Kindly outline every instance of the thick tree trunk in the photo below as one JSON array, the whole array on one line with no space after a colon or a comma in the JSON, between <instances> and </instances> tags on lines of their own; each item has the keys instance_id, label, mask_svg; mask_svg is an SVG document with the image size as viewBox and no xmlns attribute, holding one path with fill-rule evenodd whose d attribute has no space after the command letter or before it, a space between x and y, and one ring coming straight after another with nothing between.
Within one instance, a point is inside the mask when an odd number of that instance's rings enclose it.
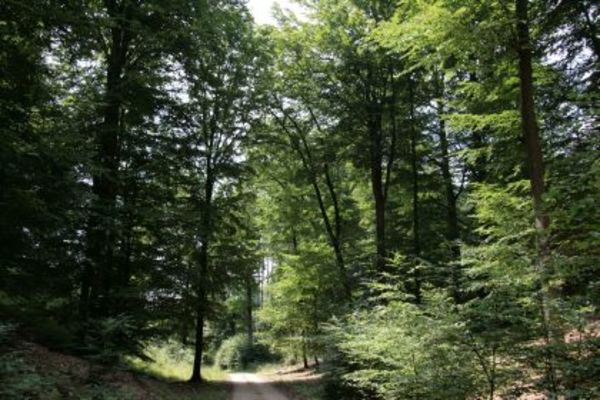
<instances>
[{"instance_id":1,"label":"thick tree trunk","mask_svg":"<svg viewBox=\"0 0 600 400\"><path fill-rule=\"evenodd\" d=\"M544 231L549 228L549 219L544 209L543 196L545 191L543 154L535 110L533 81L532 52L529 33L528 12L528 0L516 0L518 44L520 85L521 93L521 116L523 135L526 148L527 166L531 188L537 230Z\"/></svg>"},{"instance_id":2,"label":"thick tree trunk","mask_svg":"<svg viewBox=\"0 0 600 400\"><path fill-rule=\"evenodd\" d=\"M111 1L106 1L107 12L114 25L111 29L111 44L108 56L105 89L105 100L103 113L103 122L97 131L95 139L97 150L96 159L98 172L93 175L93 191L95 198L88 224L88 262L85 263L82 275L80 301L80 316L85 321L91 313L98 315L107 315L109 311L109 299L114 277L113 270L115 266L114 248L117 235L115 220L117 219L116 200L119 188L119 178L120 134L123 128L121 122L123 76L131 40L131 33L127 27L132 9Z\"/></svg>"}]
</instances>

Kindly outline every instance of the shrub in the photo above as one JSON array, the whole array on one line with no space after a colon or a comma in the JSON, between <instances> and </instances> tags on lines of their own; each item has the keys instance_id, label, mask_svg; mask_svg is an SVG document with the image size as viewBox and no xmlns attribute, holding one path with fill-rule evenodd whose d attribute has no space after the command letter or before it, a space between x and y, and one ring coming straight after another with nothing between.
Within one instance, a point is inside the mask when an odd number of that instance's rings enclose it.
<instances>
[{"instance_id":1,"label":"shrub","mask_svg":"<svg viewBox=\"0 0 600 400\"><path fill-rule=\"evenodd\" d=\"M244 367L244 355L249 351L250 345L247 339L244 335L237 335L224 340L216 354L215 361L216 365L223 369L236 370Z\"/></svg>"},{"instance_id":2,"label":"shrub","mask_svg":"<svg viewBox=\"0 0 600 400\"><path fill-rule=\"evenodd\" d=\"M401 301L392 301L372 309L356 312L345 321L328 328L337 354L337 365L327 366L333 376L340 380L326 386L329 396L340 390L358 394L358 398L401 399L464 399L478 394L477 389L480 378L474 358L462 339L464 330L457 314L450 312L450 301L438 293L426 293L426 306L419 306Z\"/></svg>"},{"instance_id":3,"label":"shrub","mask_svg":"<svg viewBox=\"0 0 600 400\"><path fill-rule=\"evenodd\" d=\"M215 356L215 364L222 369L235 370L247 367L252 364L264 363L277 361L277 356L273 354L269 351L268 347L262 344L253 344L249 342L247 336L243 335L236 335L225 340L221 345Z\"/></svg>"}]
</instances>

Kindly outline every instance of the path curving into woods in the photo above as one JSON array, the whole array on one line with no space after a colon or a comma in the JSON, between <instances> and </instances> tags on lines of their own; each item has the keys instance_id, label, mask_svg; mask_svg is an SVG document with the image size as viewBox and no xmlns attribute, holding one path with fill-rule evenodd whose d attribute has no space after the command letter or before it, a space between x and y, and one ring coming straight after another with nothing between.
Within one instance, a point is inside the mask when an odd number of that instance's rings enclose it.
<instances>
[{"instance_id":1,"label":"path curving into woods","mask_svg":"<svg viewBox=\"0 0 600 400\"><path fill-rule=\"evenodd\" d=\"M233 400L289 400L291 399L266 380L256 374L250 373L232 373L229 377L230 382L233 384Z\"/></svg>"}]
</instances>

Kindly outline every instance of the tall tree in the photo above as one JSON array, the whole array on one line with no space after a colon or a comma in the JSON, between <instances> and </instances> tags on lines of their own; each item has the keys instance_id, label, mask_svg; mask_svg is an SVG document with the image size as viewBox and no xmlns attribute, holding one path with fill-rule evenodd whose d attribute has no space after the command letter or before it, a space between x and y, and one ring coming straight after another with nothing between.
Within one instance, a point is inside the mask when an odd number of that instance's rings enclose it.
<instances>
[{"instance_id":1,"label":"tall tree","mask_svg":"<svg viewBox=\"0 0 600 400\"><path fill-rule=\"evenodd\" d=\"M244 167L242 152L256 105L256 83L258 54L249 15L244 5L236 1L225 1L210 7L208 12L214 22L209 29L209 39L204 43L195 43L194 57L187 58L184 65L189 83L189 125L185 131L191 151L190 173L198 179L196 184L200 189L190 188L191 200L196 203L196 208L200 215L199 226L196 235L197 245L193 283L195 302L195 354L191 381L198 382L202 380L201 369L204 346L204 325L210 309L209 295L215 281L222 272L212 258L214 254L215 235L223 228L219 225L220 215L234 210L220 209L219 204L229 196L229 187L238 180Z\"/></svg>"}]
</instances>

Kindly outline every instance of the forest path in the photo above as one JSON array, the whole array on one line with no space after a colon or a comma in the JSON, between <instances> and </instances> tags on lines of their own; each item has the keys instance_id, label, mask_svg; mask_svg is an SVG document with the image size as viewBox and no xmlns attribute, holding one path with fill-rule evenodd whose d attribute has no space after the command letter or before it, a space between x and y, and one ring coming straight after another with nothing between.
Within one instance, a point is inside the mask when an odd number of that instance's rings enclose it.
<instances>
[{"instance_id":1,"label":"forest path","mask_svg":"<svg viewBox=\"0 0 600 400\"><path fill-rule=\"evenodd\" d=\"M263 378L254 373L232 373L229 377L230 382L234 385L232 400L290 400L288 397Z\"/></svg>"}]
</instances>

